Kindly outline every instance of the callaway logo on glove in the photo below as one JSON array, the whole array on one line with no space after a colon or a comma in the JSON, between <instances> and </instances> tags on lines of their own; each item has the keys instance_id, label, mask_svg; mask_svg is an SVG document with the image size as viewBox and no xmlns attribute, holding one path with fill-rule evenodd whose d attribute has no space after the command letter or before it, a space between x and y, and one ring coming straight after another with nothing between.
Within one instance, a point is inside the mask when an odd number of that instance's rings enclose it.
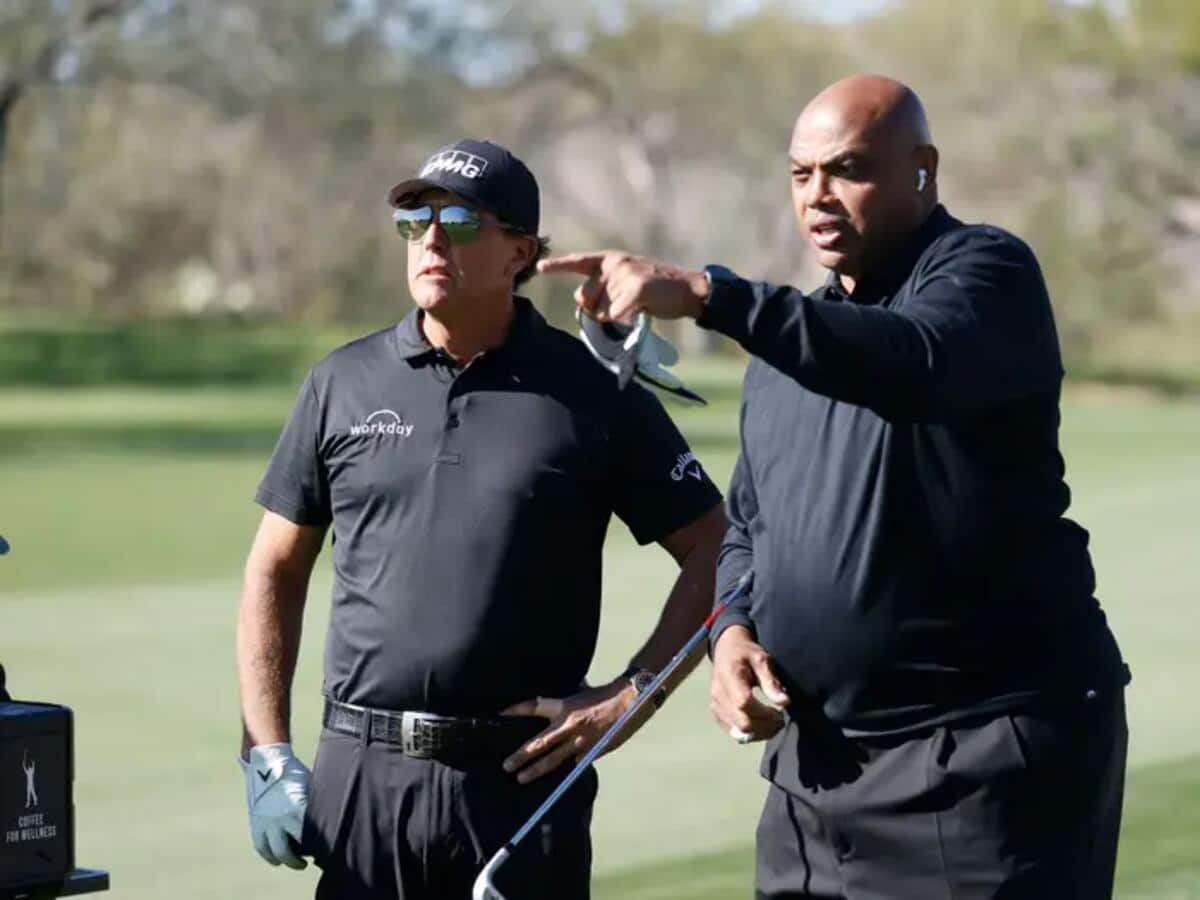
<instances>
[{"instance_id":1,"label":"callaway logo on glove","mask_svg":"<svg viewBox=\"0 0 1200 900\"><path fill-rule=\"evenodd\" d=\"M249 761L238 759L245 775L247 798L252 839L256 850L271 865L283 864L295 869L304 869L308 863L300 857L300 844L311 776L309 769L294 755L289 743L253 746L249 754Z\"/></svg>"}]
</instances>

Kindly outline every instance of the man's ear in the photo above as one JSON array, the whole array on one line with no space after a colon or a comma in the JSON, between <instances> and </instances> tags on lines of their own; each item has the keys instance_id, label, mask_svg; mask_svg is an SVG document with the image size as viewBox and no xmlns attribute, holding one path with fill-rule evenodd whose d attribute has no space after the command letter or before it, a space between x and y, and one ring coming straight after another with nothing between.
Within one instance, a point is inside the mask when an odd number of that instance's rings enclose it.
<instances>
[{"instance_id":1,"label":"man's ear","mask_svg":"<svg viewBox=\"0 0 1200 900\"><path fill-rule=\"evenodd\" d=\"M927 174L927 185L936 183L939 155L936 147L932 145L921 145L915 149L914 156L917 169L924 169Z\"/></svg>"},{"instance_id":2,"label":"man's ear","mask_svg":"<svg viewBox=\"0 0 1200 900\"><path fill-rule=\"evenodd\" d=\"M525 235L520 235L518 240L513 242L513 252L508 268L510 277L514 277L520 272L533 263L536 258L539 244L536 238Z\"/></svg>"}]
</instances>

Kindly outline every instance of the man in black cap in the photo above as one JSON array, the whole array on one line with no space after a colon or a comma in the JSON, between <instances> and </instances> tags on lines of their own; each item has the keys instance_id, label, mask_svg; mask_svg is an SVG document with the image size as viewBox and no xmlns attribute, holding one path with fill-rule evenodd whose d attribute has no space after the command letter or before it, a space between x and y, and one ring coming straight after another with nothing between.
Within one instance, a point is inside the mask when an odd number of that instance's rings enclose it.
<instances>
[{"instance_id":1,"label":"man in black cap","mask_svg":"<svg viewBox=\"0 0 1200 900\"><path fill-rule=\"evenodd\" d=\"M478 869L512 834L700 623L711 604L716 552L726 525L718 493L657 401L640 385L622 390L579 341L551 327L513 288L532 275L547 242L540 237L537 181L521 162L495 143L460 141L433 154L415 177L392 188L393 219L408 248L408 287L417 307L397 325L350 343L317 364L307 378L255 498L266 510L247 564L238 626L238 663L245 731L243 758L253 841L268 862L302 868L306 853L324 870L316 894L323 898L466 898ZM641 542L659 541L682 569L657 626L626 672L599 688L583 685L598 635L602 542L614 511ZM498 886L510 897L579 898L588 896L594 771L577 783L502 871ZM309 574L330 526L335 577L325 660L324 727L312 776L289 746L289 698Z\"/></svg>"},{"instance_id":2,"label":"man in black cap","mask_svg":"<svg viewBox=\"0 0 1200 900\"><path fill-rule=\"evenodd\" d=\"M713 627L712 713L739 743L770 738L761 768L771 785L757 833L757 898L1099 899L1112 893L1127 737L1123 695L1128 672L1097 602L1087 532L1064 516L1070 499L1057 442L1062 364L1048 292L1031 248L1000 228L958 222L937 202L937 151L917 95L893 79L855 75L823 90L799 116L789 150L792 198L798 220L830 277L812 294L739 277L721 266L695 271L614 252L575 255L543 265L588 276L576 299L605 319L641 310L660 317L690 317L735 339L751 354L742 397L741 450L729 493L730 528L719 559L719 587L755 572L753 595L722 614Z\"/></svg>"}]
</instances>

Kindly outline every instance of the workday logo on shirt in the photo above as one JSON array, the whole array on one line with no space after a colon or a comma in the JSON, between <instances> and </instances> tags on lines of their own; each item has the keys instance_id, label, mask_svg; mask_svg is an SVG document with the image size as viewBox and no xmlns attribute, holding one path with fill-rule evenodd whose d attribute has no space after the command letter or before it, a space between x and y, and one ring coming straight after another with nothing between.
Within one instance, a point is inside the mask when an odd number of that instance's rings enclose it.
<instances>
[{"instance_id":1,"label":"workday logo on shirt","mask_svg":"<svg viewBox=\"0 0 1200 900\"><path fill-rule=\"evenodd\" d=\"M414 427L412 423L405 422L401 416L393 410L384 408L374 411L361 423L351 425L349 432L350 436L375 436L394 435L405 439L412 434Z\"/></svg>"}]
</instances>

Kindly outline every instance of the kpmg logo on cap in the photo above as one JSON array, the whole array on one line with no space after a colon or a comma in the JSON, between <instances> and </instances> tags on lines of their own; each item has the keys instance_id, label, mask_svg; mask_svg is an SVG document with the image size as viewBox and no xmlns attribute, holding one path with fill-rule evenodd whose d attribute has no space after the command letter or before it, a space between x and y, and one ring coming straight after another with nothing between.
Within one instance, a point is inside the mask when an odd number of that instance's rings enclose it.
<instances>
[{"instance_id":1,"label":"kpmg logo on cap","mask_svg":"<svg viewBox=\"0 0 1200 900\"><path fill-rule=\"evenodd\" d=\"M439 173L457 174L464 178L475 179L482 177L487 168L488 163L486 159L461 150L447 150L438 153L426 162L420 173L421 179Z\"/></svg>"}]
</instances>

